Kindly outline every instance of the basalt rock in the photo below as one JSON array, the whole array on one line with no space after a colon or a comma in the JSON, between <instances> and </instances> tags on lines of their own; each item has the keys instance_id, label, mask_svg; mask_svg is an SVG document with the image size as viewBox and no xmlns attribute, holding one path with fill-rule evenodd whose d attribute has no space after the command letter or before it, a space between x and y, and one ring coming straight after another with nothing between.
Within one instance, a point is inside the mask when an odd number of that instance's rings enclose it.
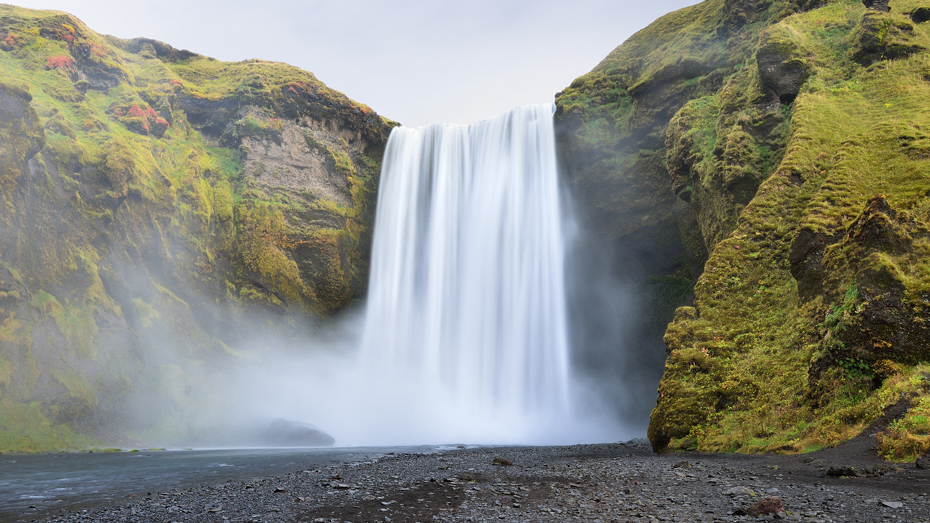
<instances>
[{"instance_id":1,"label":"basalt rock","mask_svg":"<svg viewBox=\"0 0 930 523\"><path fill-rule=\"evenodd\" d=\"M853 36L854 44L851 51L852 58L862 65L867 66L881 61L902 59L926 49L926 44L922 44L915 32L915 27L910 19L903 15L891 13L870 11L864 14Z\"/></svg>"},{"instance_id":2,"label":"basalt rock","mask_svg":"<svg viewBox=\"0 0 930 523\"><path fill-rule=\"evenodd\" d=\"M808 228L800 230L792 245L788 258L791 268L791 273L797 282L798 294L805 302L823 294L823 258L826 247L840 238L836 235L830 236L823 232L816 232Z\"/></svg>"},{"instance_id":3,"label":"basalt rock","mask_svg":"<svg viewBox=\"0 0 930 523\"><path fill-rule=\"evenodd\" d=\"M811 75L810 68L802 56L802 52L787 34L781 28L776 26L764 32L758 49L756 53L756 59L760 81L763 87L772 91L782 103L789 104L797 97L803 85Z\"/></svg>"},{"instance_id":4,"label":"basalt rock","mask_svg":"<svg viewBox=\"0 0 930 523\"><path fill-rule=\"evenodd\" d=\"M908 364L930 361L930 349L926 342L930 337L930 291L914 287L902 267L926 256L926 246L930 238L930 228L893 208L884 196L879 195L869 199L865 209L850 225L843 240L830 247L823 260L826 285L825 298L834 303L835 310L844 309L844 315L840 320L842 328L831 331L843 346L832 349L837 354L851 354L869 363L884 360ZM851 300L845 297L851 294L856 296Z\"/></svg>"},{"instance_id":5,"label":"basalt rock","mask_svg":"<svg viewBox=\"0 0 930 523\"><path fill-rule=\"evenodd\" d=\"M920 24L925 22L930 21L930 7L918 7L910 12L908 15L914 23Z\"/></svg>"},{"instance_id":6,"label":"basalt rock","mask_svg":"<svg viewBox=\"0 0 930 523\"><path fill-rule=\"evenodd\" d=\"M863 3L867 8L885 12L890 12L889 0L863 0Z\"/></svg>"}]
</instances>

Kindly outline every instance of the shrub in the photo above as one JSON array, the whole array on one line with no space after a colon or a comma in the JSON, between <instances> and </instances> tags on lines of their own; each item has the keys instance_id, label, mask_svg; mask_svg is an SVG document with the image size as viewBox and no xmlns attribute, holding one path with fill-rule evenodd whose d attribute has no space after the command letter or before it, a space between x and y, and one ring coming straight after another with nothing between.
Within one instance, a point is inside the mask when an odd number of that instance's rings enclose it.
<instances>
[{"instance_id":1,"label":"shrub","mask_svg":"<svg viewBox=\"0 0 930 523\"><path fill-rule=\"evenodd\" d=\"M73 70L74 60L70 56L64 55L57 55L55 56L49 57L46 63L46 68L52 70L50 69L55 69L62 68L70 72Z\"/></svg>"}]
</instances>

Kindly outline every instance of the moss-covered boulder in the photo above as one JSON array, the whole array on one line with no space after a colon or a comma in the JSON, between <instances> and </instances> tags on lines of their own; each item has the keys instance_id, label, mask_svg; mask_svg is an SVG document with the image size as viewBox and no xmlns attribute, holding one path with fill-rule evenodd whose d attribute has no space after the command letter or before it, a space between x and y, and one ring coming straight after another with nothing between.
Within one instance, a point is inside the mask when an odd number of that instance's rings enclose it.
<instances>
[{"instance_id":1,"label":"moss-covered boulder","mask_svg":"<svg viewBox=\"0 0 930 523\"><path fill-rule=\"evenodd\" d=\"M149 39L122 40L97 34L69 14L0 6L0 450L47 450L87 442L84 436L108 439L130 436L179 441L196 435L188 411L212 397L197 369L220 368L248 355L248 341L257 331L285 343L361 296L366 280L374 202L381 157L392 122L320 83L312 74L281 63L254 60L225 63ZM43 422L20 424L24 412L40 412Z\"/></svg>"},{"instance_id":2,"label":"moss-covered boulder","mask_svg":"<svg viewBox=\"0 0 930 523\"><path fill-rule=\"evenodd\" d=\"M870 12L863 16L858 26L851 36L852 44L852 58L862 65L867 66L883 60L904 58L918 52L926 49L925 45L919 35L915 32L915 26L909 18L898 13Z\"/></svg>"}]
</instances>

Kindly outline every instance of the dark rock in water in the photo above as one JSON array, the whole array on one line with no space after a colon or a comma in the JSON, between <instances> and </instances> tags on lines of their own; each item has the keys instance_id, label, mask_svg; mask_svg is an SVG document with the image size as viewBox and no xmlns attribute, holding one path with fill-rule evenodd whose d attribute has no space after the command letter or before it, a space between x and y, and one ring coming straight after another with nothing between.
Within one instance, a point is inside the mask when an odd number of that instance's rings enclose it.
<instances>
[{"instance_id":1,"label":"dark rock in water","mask_svg":"<svg viewBox=\"0 0 930 523\"><path fill-rule=\"evenodd\" d=\"M319 446L331 446L335 444L335 439L318 428L312 425L299 422L289 421L282 418L278 418L273 421L266 432L266 440L268 444L286 447Z\"/></svg>"}]
</instances>

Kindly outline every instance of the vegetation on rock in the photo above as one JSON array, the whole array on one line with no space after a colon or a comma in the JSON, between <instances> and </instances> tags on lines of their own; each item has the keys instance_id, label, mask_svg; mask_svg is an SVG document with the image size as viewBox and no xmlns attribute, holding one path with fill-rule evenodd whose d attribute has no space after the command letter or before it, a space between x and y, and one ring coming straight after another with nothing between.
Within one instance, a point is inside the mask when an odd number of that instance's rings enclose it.
<instances>
[{"instance_id":1,"label":"vegetation on rock","mask_svg":"<svg viewBox=\"0 0 930 523\"><path fill-rule=\"evenodd\" d=\"M569 166L575 185L613 184L609 194L588 196L603 220L616 230L659 225L656 215L674 216L674 205L663 194L677 194L690 208L662 226L676 232L693 257L709 254L694 288L693 304L678 309L664 336L668 356L648 434L655 449L802 452L838 443L858 433L901 397L910 398L911 409L880 436L880 452L891 459L910 460L930 450L926 408L930 389L930 353L927 348L930 295L930 159L927 130L930 126L930 30L922 1L892 0L886 10L868 8L859 0L815 2L711 0L665 16L623 44L593 71L577 80L558 98L560 117L568 124L569 151L593 151L593 163ZM637 212L635 196L649 190L655 196Z\"/></svg>"},{"instance_id":2,"label":"vegetation on rock","mask_svg":"<svg viewBox=\"0 0 930 523\"><path fill-rule=\"evenodd\" d=\"M124 40L98 35L69 14L0 5L0 451L56 449L86 444L86 436L107 439L155 434L156 419L167 428L159 433L192 436L182 420L183 404L211 394L181 369L236 358L251 328L285 340L307 329L308 323L341 310L364 290L374 202L381 156L392 122L320 83L312 74L284 64L254 60L228 64L147 39ZM135 419L128 397L152 402L143 419Z\"/></svg>"}]
</instances>

